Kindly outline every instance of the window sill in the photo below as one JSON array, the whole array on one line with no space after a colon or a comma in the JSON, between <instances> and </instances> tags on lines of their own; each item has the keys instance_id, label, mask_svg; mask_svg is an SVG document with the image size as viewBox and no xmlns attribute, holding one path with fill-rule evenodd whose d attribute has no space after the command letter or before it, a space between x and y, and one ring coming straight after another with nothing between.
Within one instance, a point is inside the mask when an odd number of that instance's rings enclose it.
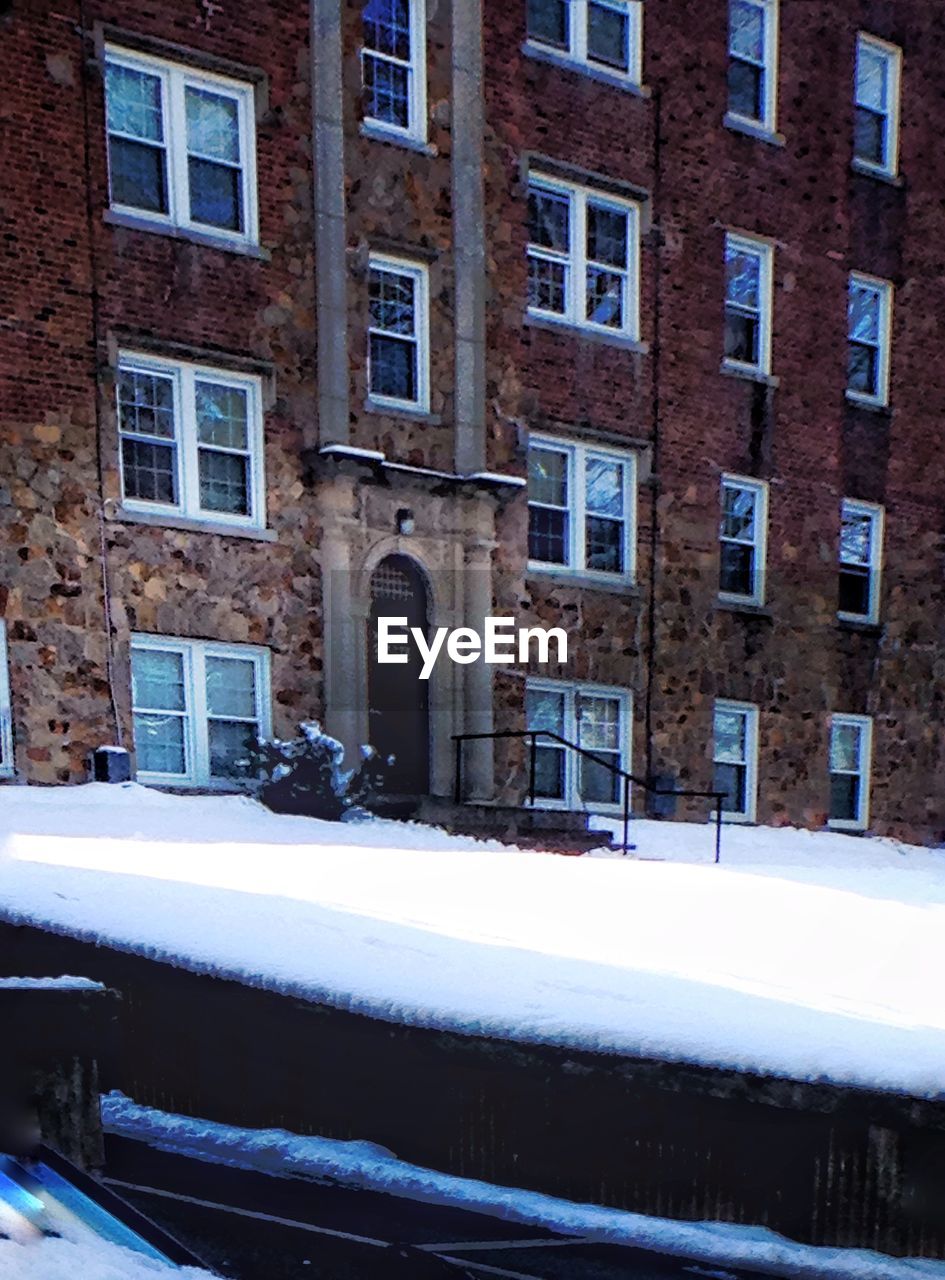
<instances>
[{"instance_id":1,"label":"window sill","mask_svg":"<svg viewBox=\"0 0 945 1280\"><path fill-rule=\"evenodd\" d=\"M892 410L888 402L884 402L849 389L845 393L845 398L848 403L869 412L888 417L892 416Z\"/></svg>"},{"instance_id":2,"label":"window sill","mask_svg":"<svg viewBox=\"0 0 945 1280\"><path fill-rule=\"evenodd\" d=\"M437 426L442 425L442 417L422 408L411 408L407 405L389 404L382 401L367 398L363 406L364 412L372 414L405 419L424 423L431 426Z\"/></svg>"},{"instance_id":3,"label":"window sill","mask_svg":"<svg viewBox=\"0 0 945 1280\"><path fill-rule=\"evenodd\" d=\"M526 312L524 322L526 326L553 332L560 333L642 354L649 354L649 344L624 334L589 327L568 319L559 320Z\"/></svg>"},{"instance_id":4,"label":"window sill","mask_svg":"<svg viewBox=\"0 0 945 1280\"><path fill-rule=\"evenodd\" d=\"M137 215L108 209L103 212L103 222L108 225L154 234L265 261L271 260L270 252L258 244L162 222L151 219L144 215Z\"/></svg>"},{"instance_id":5,"label":"window sill","mask_svg":"<svg viewBox=\"0 0 945 1280\"><path fill-rule=\"evenodd\" d=\"M125 507L118 507L113 513L109 513L109 519L117 522L138 524L181 531L214 534L220 536L241 538L262 542L278 542L278 534L273 530L268 528L250 527L231 524L227 522L133 510Z\"/></svg>"},{"instance_id":6,"label":"window sill","mask_svg":"<svg viewBox=\"0 0 945 1280\"><path fill-rule=\"evenodd\" d=\"M387 143L433 157L439 156L439 149L433 144L420 137L368 120L362 120L360 127L360 135L372 141Z\"/></svg>"},{"instance_id":7,"label":"window sill","mask_svg":"<svg viewBox=\"0 0 945 1280\"><path fill-rule=\"evenodd\" d=\"M720 373L727 376L749 381L775 388L780 386L780 379L776 376L751 366L747 366L723 359L720 368Z\"/></svg>"},{"instance_id":8,"label":"window sill","mask_svg":"<svg viewBox=\"0 0 945 1280\"><path fill-rule=\"evenodd\" d=\"M884 626L877 621L846 614L838 614L836 622L839 629L872 637L881 638L884 634Z\"/></svg>"},{"instance_id":9,"label":"window sill","mask_svg":"<svg viewBox=\"0 0 945 1280\"><path fill-rule=\"evenodd\" d=\"M526 585L531 579L537 584L548 586L586 590L594 590L610 594L637 598L640 594L640 587L631 579L608 578L577 571L549 568L529 563L526 574Z\"/></svg>"},{"instance_id":10,"label":"window sill","mask_svg":"<svg viewBox=\"0 0 945 1280\"><path fill-rule=\"evenodd\" d=\"M777 147L785 147L786 139L784 135L769 128L762 123L746 119L730 112L726 112L723 121L724 126L729 129L755 139Z\"/></svg>"},{"instance_id":11,"label":"window sill","mask_svg":"<svg viewBox=\"0 0 945 1280\"><path fill-rule=\"evenodd\" d=\"M537 61L553 65L608 85L641 98L651 98L652 90L647 86L639 84L628 75L576 58L569 53L540 43L528 38L522 46L522 54Z\"/></svg>"},{"instance_id":12,"label":"window sill","mask_svg":"<svg viewBox=\"0 0 945 1280\"><path fill-rule=\"evenodd\" d=\"M854 157L851 162L851 169L854 173L872 178L898 189L904 189L906 180L899 174L892 173L867 161Z\"/></svg>"},{"instance_id":13,"label":"window sill","mask_svg":"<svg viewBox=\"0 0 945 1280\"><path fill-rule=\"evenodd\" d=\"M773 616L769 608L763 604L746 599L740 599L736 597L729 597L719 596L716 601L716 608L722 611L742 614L755 617L773 623Z\"/></svg>"},{"instance_id":14,"label":"window sill","mask_svg":"<svg viewBox=\"0 0 945 1280\"><path fill-rule=\"evenodd\" d=\"M828 819L826 826L827 830L847 835L856 836L863 836L867 834L868 829L868 825L850 820L832 820Z\"/></svg>"}]
</instances>

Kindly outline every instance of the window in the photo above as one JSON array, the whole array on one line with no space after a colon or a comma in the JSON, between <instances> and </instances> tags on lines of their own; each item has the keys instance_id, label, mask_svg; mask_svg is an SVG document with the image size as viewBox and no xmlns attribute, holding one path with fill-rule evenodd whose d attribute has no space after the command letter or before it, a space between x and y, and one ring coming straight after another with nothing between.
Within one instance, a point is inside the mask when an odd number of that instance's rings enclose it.
<instances>
[{"instance_id":1,"label":"window","mask_svg":"<svg viewBox=\"0 0 945 1280\"><path fill-rule=\"evenodd\" d=\"M864 830L869 824L869 786L872 737L872 722L869 717L849 715L833 715L831 721L829 757L830 773L830 800L829 825L841 829Z\"/></svg>"},{"instance_id":2,"label":"window","mask_svg":"<svg viewBox=\"0 0 945 1280\"><path fill-rule=\"evenodd\" d=\"M898 145L901 49L860 33L857 39L855 81L854 156L857 166L893 177L898 169Z\"/></svg>"},{"instance_id":3,"label":"window","mask_svg":"<svg viewBox=\"0 0 945 1280\"><path fill-rule=\"evenodd\" d=\"M533 177L528 186L528 308L533 315L638 338L638 206L626 200L549 179Z\"/></svg>"},{"instance_id":4,"label":"window","mask_svg":"<svg viewBox=\"0 0 945 1280\"><path fill-rule=\"evenodd\" d=\"M771 310L773 253L771 246L762 241L727 233L725 243L725 262L726 274L724 346L725 363L731 367L766 374L770 373L771 355Z\"/></svg>"},{"instance_id":5,"label":"window","mask_svg":"<svg viewBox=\"0 0 945 1280\"><path fill-rule=\"evenodd\" d=\"M529 681L526 691L526 726L528 730L545 729L592 752L600 760L590 760L549 739L537 738L535 789L536 804L546 807L578 808L592 807L605 809L622 805L623 781L608 766L630 771L630 697L625 691L586 685L573 686L551 681Z\"/></svg>"},{"instance_id":6,"label":"window","mask_svg":"<svg viewBox=\"0 0 945 1280\"><path fill-rule=\"evenodd\" d=\"M875 623L879 615L879 595L882 553L883 511L878 505L850 500L842 502L839 556L839 595L838 610L842 618Z\"/></svg>"},{"instance_id":7,"label":"window","mask_svg":"<svg viewBox=\"0 0 945 1280\"><path fill-rule=\"evenodd\" d=\"M424 10L424 0L366 0L363 10L362 78L365 121L392 134L424 142L427 134L425 70L426 44Z\"/></svg>"},{"instance_id":8,"label":"window","mask_svg":"<svg viewBox=\"0 0 945 1280\"><path fill-rule=\"evenodd\" d=\"M543 439L533 439L528 450L529 556L532 567L632 577L634 566L635 459L633 455Z\"/></svg>"},{"instance_id":9,"label":"window","mask_svg":"<svg viewBox=\"0 0 945 1280\"><path fill-rule=\"evenodd\" d=\"M730 476L722 478L720 541L720 595L724 598L745 603L762 604L764 599L767 508L767 486L762 482Z\"/></svg>"},{"instance_id":10,"label":"window","mask_svg":"<svg viewBox=\"0 0 945 1280\"><path fill-rule=\"evenodd\" d=\"M428 280L426 268L393 258L372 256L370 262L369 285L368 377L370 399L378 403L426 411L429 407Z\"/></svg>"},{"instance_id":11,"label":"window","mask_svg":"<svg viewBox=\"0 0 945 1280\"><path fill-rule=\"evenodd\" d=\"M12 715L8 669L7 639L5 622L0 618L0 777L11 777L14 772L14 762L12 728Z\"/></svg>"},{"instance_id":12,"label":"window","mask_svg":"<svg viewBox=\"0 0 945 1280\"><path fill-rule=\"evenodd\" d=\"M755 821L757 783L758 709L752 704L717 700L714 712L714 790L725 793L722 812L731 820Z\"/></svg>"},{"instance_id":13,"label":"window","mask_svg":"<svg viewBox=\"0 0 945 1280\"><path fill-rule=\"evenodd\" d=\"M879 405L888 404L892 287L889 283L853 273L850 277L848 303L848 371L847 394L851 398Z\"/></svg>"},{"instance_id":14,"label":"window","mask_svg":"<svg viewBox=\"0 0 945 1280\"><path fill-rule=\"evenodd\" d=\"M144 781L175 783L179 785L209 785L237 780L246 775L247 749L270 734L269 651L246 645L229 645L144 635L132 636L131 660L134 731L138 773Z\"/></svg>"},{"instance_id":15,"label":"window","mask_svg":"<svg viewBox=\"0 0 945 1280\"><path fill-rule=\"evenodd\" d=\"M130 52L109 48L106 53L106 107L111 205L115 209L140 215L157 223L204 231L246 241L256 240L256 190L253 86Z\"/></svg>"},{"instance_id":16,"label":"window","mask_svg":"<svg viewBox=\"0 0 945 1280\"><path fill-rule=\"evenodd\" d=\"M729 66L728 71L729 113L739 121L746 121L773 132L775 126L777 66L777 0L731 0L729 8Z\"/></svg>"},{"instance_id":17,"label":"window","mask_svg":"<svg viewBox=\"0 0 945 1280\"><path fill-rule=\"evenodd\" d=\"M641 80L642 6L641 0L527 0L528 39L536 44L559 50L576 61L623 76L635 84Z\"/></svg>"},{"instance_id":18,"label":"window","mask_svg":"<svg viewBox=\"0 0 945 1280\"><path fill-rule=\"evenodd\" d=\"M120 355L117 394L123 500L126 508L257 528L265 525L261 380L194 365L128 353Z\"/></svg>"}]
</instances>

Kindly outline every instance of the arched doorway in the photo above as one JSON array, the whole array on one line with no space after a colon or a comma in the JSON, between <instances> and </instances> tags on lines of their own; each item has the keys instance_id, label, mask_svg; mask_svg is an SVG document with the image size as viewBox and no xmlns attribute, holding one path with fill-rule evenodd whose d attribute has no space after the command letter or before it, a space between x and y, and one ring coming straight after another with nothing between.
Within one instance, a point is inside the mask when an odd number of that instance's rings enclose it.
<instances>
[{"instance_id":1,"label":"arched doorway","mask_svg":"<svg viewBox=\"0 0 945 1280\"><path fill-rule=\"evenodd\" d=\"M427 636L429 624L427 587L419 568L409 557L390 554L378 564L371 577L371 609L368 640L369 670L369 741L382 758L395 757L386 774L385 790L389 795L416 796L428 794L430 769L429 683L420 679L422 662L416 645L411 641L407 647L408 664L379 664L377 660L377 618L382 617L407 618L407 627L419 627Z\"/></svg>"}]
</instances>

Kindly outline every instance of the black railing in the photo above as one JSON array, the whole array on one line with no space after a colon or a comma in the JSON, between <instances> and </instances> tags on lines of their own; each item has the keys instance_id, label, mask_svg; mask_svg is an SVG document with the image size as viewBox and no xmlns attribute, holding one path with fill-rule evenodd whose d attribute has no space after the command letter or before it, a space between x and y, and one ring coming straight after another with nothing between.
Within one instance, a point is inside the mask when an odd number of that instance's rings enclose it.
<instances>
[{"instance_id":1,"label":"black railing","mask_svg":"<svg viewBox=\"0 0 945 1280\"><path fill-rule=\"evenodd\" d=\"M529 804L534 809L536 802L536 775L538 738L546 738L602 766L621 781L623 834L622 846L624 855L629 851L630 794L631 784L643 788L648 794L666 796L712 799L715 803L715 864L720 863L723 803L726 793L715 790L666 789L645 778L632 774L616 765L611 761L549 730L541 729L525 729L451 735L455 746L454 800L458 805L463 801L463 745L469 741L509 739L529 740Z\"/></svg>"}]
</instances>

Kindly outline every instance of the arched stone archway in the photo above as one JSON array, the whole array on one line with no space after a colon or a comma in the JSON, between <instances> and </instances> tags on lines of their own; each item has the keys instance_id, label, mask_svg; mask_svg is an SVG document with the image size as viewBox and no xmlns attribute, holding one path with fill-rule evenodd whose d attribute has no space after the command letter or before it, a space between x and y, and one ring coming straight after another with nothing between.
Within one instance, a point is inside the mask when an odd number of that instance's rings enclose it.
<instances>
[{"instance_id":1,"label":"arched stone archway","mask_svg":"<svg viewBox=\"0 0 945 1280\"><path fill-rule=\"evenodd\" d=\"M428 635L430 620L430 597L423 571L411 557L392 553L383 558L374 568L370 581L371 606L368 622L367 652L368 660L368 740L382 757L394 756L386 775L385 791L393 796L419 796L428 794L430 789L430 726L429 683L420 679L421 661L417 647L411 642L407 647L407 664L380 664L377 660L377 621L379 617L407 618L407 627L419 627Z\"/></svg>"}]
</instances>

